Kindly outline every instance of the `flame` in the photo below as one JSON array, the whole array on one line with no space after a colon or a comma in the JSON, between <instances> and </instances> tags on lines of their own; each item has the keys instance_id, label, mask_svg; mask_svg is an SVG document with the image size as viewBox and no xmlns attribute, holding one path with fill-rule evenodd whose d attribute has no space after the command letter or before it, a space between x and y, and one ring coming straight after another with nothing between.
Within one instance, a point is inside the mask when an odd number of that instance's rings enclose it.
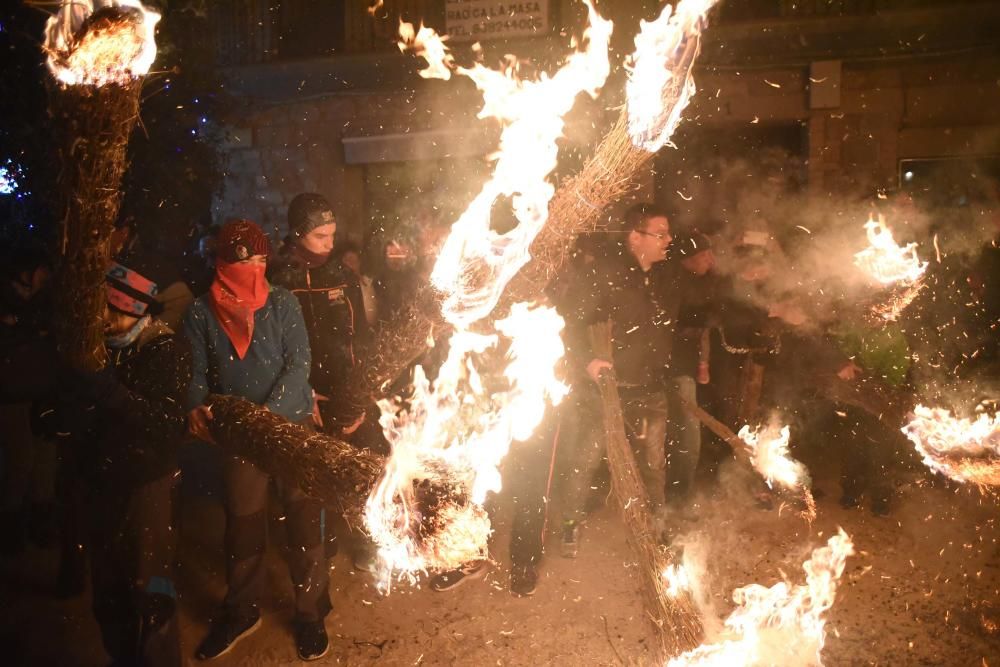
<instances>
[{"instance_id":1,"label":"flame","mask_svg":"<svg viewBox=\"0 0 1000 667\"><path fill-rule=\"evenodd\" d=\"M792 458L789 451L790 430L788 426L777 427L775 424L753 430L747 424L739 431L738 436L747 446L751 453L751 461L754 467L764 478L769 488L774 488L775 484L794 492L802 494L805 504L804 517L811 521L816 513L814 500L810 489L811 483L809 473L802 463Z\"/></svg>"},{"instance_id":2,"label":"flame","mask_svg":"<svg viewBox=\"0 0 1000 667\"><path fill-rule=\"evenodd\" d=\"M410 50L425 58L428 66L417 73L422 77L447 80L451 78L452 70L456 68L454 59L445 43L447 36L440 36L432 29L421 24L416 32L412 24L401 21L399 30L400 40L397 44L402 52Z\"/></svg>"},{"instance_id":3,"label":"flame","mask_svg":"<svg viewBox=\"0 0 1000 667\"><path fill-rule=\"evenodd\" d=\"M973 420L953 416L949 410L918 405L914 410L914 418L900 430L911 440L927 466L933 470L963 484L969 482L984 486L1000 486L1000 413L992 416L982 412Z\"/></svg>"},{"instance_id":4,"label":"flame","mask_svg":"<svg viewBox=\"0 0 1000 667\"><path fill-rule=\"evenodd\" d=\"M412 24L402 23L400 48L414 51L426 59L429 67L421 71L421 77L449 79L453 71L472 80L483 95L484 103L479 118L496 118L503 128L493 174L453 227L440 253L430 280L446 295L441 309L450 323L465 326L490 314L509 281L530 259L529 247L548 219L548 204L555 191L548 178L557 163L557 140L562 135L564 115L569 112L580 92L596 97L610 71L607 51L613 24L601 18L589 0L584 0L588 10L588 26L582 35L583 48L572 53L553 76L542 75L534 80L520 80L515 59L510 55L502 72L477 64L470 68L456 66L442 38L424 25L415 33ZM491 213L496 202L508 197L518 225L502 235L491 229Z\"/></svg>"},{"instance_id":5,"label":"flame","mask_svg":"<svg viewBox=\"0 0 1000 667\"><path fill-rule=\"evenodd\" d=\"M807 579L805 585L795 585L782 581L769 588L756 584L737 589L732 595L737 608L727 619L719 642L703 645L670 660L667 667L757 665L822 664L821 656L826 637L824 614L833 606L838 582L843 573L847 557L854 553L852 539L840 528L838 534L830 538L826 546L815 550L809 560L803 564Z\"/></svg>"},{"instance_id":6,"label":"flame","mask_svg":"<svg viewBox=\"0 0 1000 667\"><path fill-rule=\"evenodd\" d=\"M675 598L684 593L692 590L692 584L691 577L686 567L682 564L671 564L664 569L662 576L666 583L666 592L669 597Z\"/></svg>"},{"instance_id":7,"label":"flame","mask_svg":"<svg viewBox=\"0 0 1000 667\"><path fill-rule=\"evenodd\" d=\"M50 71L57 80L66 85L88 85L99 87L110 84L122 85L147 74L156 56L155 29L161 15L145 7L137 0L75 0L62 4L46 23L44 49L48 55L47 62ZM112 14L113 7L122 11Z\"/></svg>"},{"instance_id":8,"label":"flame","mask_svg":"<svg viewBox=\"0 0 1000 667\"><path fill-rule=\"evenodd\" d=\"M416 369L413 394L405 403L397 399L380 401L381 423L393 449L385 474L366 505L366 523L379 548L383 586L387 587L394 572L413 581L419 571L452 569L468 561L485 558L490 526L482 505L487 493L501 490L499 465L513 440L526 440L543 418L546 402L559 403L569 389L555 377L554 369L565 350L560 336L564 322L554 309L515 304L509 317L496 323L497 332L510 341L503 381L480 372L487 353L498 348L499 336L459 330L451 337L449 353L433 386L420 366ZM451 492L449 498L428 500L419 497L426 481ZM428 506L437 514L429 518Z\"/></svg>"},{"instance_id":9,"label":"flame","mask_svg":"<svg viewBox=\"0 0 1000 667\"><path fill-rule=\"evenodd\" d=\"M634 145L650 152L655 152L668 142L679 124L682 113L696 89L693 77L693 66L700 50L701 33L705 22L705 15L718 0L681 0L673 14L671 5L667 4L657 19L651 22L640 21L641 29L635 40L635 50L627 62L629 77L626 87L629 133Z\"/></svg>"},{"instance_id":10,"label":"flame","mask_svg":"<svg viewBox=\"0 0 1000 667\"><path fill-rule=\"evenodd\" d=\"M892 233L886 225L884 217L880 215L878 221L870 219L864 224L870 246L855 254L855 264L880 284L888 286L896 284L913 285L920 282L928 266L928 262L921 262L916 252L917 244L911 243L901 247L896 243Z\"/></svg>"}]
</instances>

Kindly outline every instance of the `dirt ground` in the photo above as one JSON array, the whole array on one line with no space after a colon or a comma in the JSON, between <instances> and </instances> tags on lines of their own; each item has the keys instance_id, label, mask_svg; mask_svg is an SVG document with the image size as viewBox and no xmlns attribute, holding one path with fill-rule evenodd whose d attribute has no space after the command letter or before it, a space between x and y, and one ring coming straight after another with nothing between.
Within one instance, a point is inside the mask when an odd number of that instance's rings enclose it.
<instances>
[{"instance_id":1,"label":"dirt ground","mask_svg":"<svg viewBox=\"0 0 1000 667\"><path fill-rule=\"evenodd\" d=\"M1000 665L1000 499L930 481L930 475L915 473L899 487L900 497L890 518L876 518L866 510L843 510L837 502L837 484L818 474L818 519L810 526L790 512L757 510L746 485L710 483L691 535L707 548L708 587L716 614L721 618L732 609L731 590L747 583L775 584L784 573L793 584L805 581L801 564L841 526L851 535L858 553L850 558L827 623L828 639L823 655L826 665ZM326 620L332 643L331 653L317 665L590 665L653 664L652 636L644 616L638 570L613 507L599 507L587 525L578 559L562 559L554 546L542 566L538 592L531 598L515 598L507 591L508 575L505 512L501 509L493 549L498 559L487 576L444 594L403 585L386 597L377 593L370 575L353 571L345 548L331 562L331 591L335 611ZM5 646L19 646L28 665L99 665L106 664L86 598L57 604L49 597L55 570L55 554L31 548L21 559L2 563L0 584L4 602L0 617ZM183 646L189 655L203 635L224 589L221 571L222 510L212 499L197 495L184 500L181 589ZM269 554L273 597L265 601L265 626L214 663L220 666L298 664L289 627L291 591L279 548ZM559 537L551 529L548 544L556 545Z\"/></svg>"}]
</instances>

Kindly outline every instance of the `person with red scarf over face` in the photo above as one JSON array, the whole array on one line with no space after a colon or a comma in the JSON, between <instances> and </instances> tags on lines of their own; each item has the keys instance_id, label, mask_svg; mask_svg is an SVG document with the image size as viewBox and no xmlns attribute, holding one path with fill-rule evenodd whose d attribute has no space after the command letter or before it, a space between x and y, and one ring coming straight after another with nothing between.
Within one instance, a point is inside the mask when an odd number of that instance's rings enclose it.
<instances>
[{"instance_id":1,"label":"person with red scarf over face","mask_svg":"<svg viewBox=\"0 0 1000 667\"><path fill-rule=\"evenodd\" d=\"M192 303L183 326L192 348L192 381L186 398L191 434L210 441L211 409L203 403L210 392L244 397L291 421L305 425L312 425L312 391L309 381L311 357L307 331L299 302L288 290L268 284L265 273L270 244L262 230L251 221L237 220L226 223L218 233L216 274L208 293ZM227 653L237 641L260 626L259 604L267 579L265 561L269 476L247 461L232 456L224 464L228 590L223 610L195 655L204 661ZM276 480L284 504L290 556L289 563L295 591L295 633L299 659L314 660L324 656L330 647L323 620L331 609L328 593L329 580L324 551L322 507L285 480Z\"/></svg>"}]
</instances>

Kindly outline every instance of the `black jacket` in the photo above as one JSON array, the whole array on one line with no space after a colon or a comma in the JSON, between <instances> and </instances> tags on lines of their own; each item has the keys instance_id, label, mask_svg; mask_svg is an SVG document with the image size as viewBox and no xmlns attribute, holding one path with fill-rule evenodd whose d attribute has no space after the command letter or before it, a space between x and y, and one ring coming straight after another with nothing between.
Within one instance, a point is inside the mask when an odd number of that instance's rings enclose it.
<instances>
[{"instance_id":1,"label":"black jacket","mask_svg":"<svg viewBox=\"0 0 1000 667\"><path fill-rule=\"evenodd\" d=\"M620 386L663 387L664 370L669 364L677 307L675 271L667 262L660 262L644 273L635 258L623 245L615 246L585 269L568 292L562 310L567 322L567 341L570 354L582 367L598 356L593 350L586 329L589 325L610 319L612 323L613 364Z\"/></svg>"},{"instance_id":2,"label":"black jacket","mask_svg":"<svg viewBox=\"0 0 1000 667\"><path fill-rule=\"evenodd\" d=\"M87 410L94 406L91 439L79 445L90 450L81 452L84 471L123 485L139 485L162 477L177 468L177 448L187 431L187 415L184 409L184 398L191 380L191 354L185 338L174 334L164 323L154 320L131 346L120 349L108 349L109 363L101 372L77 375L76 391L80 406Z\"/></svg>"},{"instance_id":3,"label":"black jacket","mask_svg":"<svg viewBox=\"0 0 1000 667\"><path fill-rule=\"evenodd\" d=\"M291 252L290 246L286 245L268 268L269 281L291 291L300 302L308 333L312 357L310 383L316 391L339 401L355 388L348 385L361 348L370 335L365 315L360 283L356 276L332 259L319 267L309 268L305 262Z\"/></svg>"}]
</instances>

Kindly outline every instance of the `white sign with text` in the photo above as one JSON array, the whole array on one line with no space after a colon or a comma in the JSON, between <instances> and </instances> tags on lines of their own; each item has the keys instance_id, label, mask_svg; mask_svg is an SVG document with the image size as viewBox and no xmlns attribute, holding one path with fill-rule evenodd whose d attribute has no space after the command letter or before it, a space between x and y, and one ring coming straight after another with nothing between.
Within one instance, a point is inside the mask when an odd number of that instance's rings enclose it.
<instances>
[{"instance_id":1,"label":"white sign with text","mask_svg":"<svg viewBox=\"0 0 1000 667\"><path fill-rule=\"evenodd\" d=\"M549 26L549 0L542 0L522 2L503 2L496 0L446 0L446 31L453 41L476 41L488 39L533 36L547 33Z\"/></svg>"}]
</instances>

